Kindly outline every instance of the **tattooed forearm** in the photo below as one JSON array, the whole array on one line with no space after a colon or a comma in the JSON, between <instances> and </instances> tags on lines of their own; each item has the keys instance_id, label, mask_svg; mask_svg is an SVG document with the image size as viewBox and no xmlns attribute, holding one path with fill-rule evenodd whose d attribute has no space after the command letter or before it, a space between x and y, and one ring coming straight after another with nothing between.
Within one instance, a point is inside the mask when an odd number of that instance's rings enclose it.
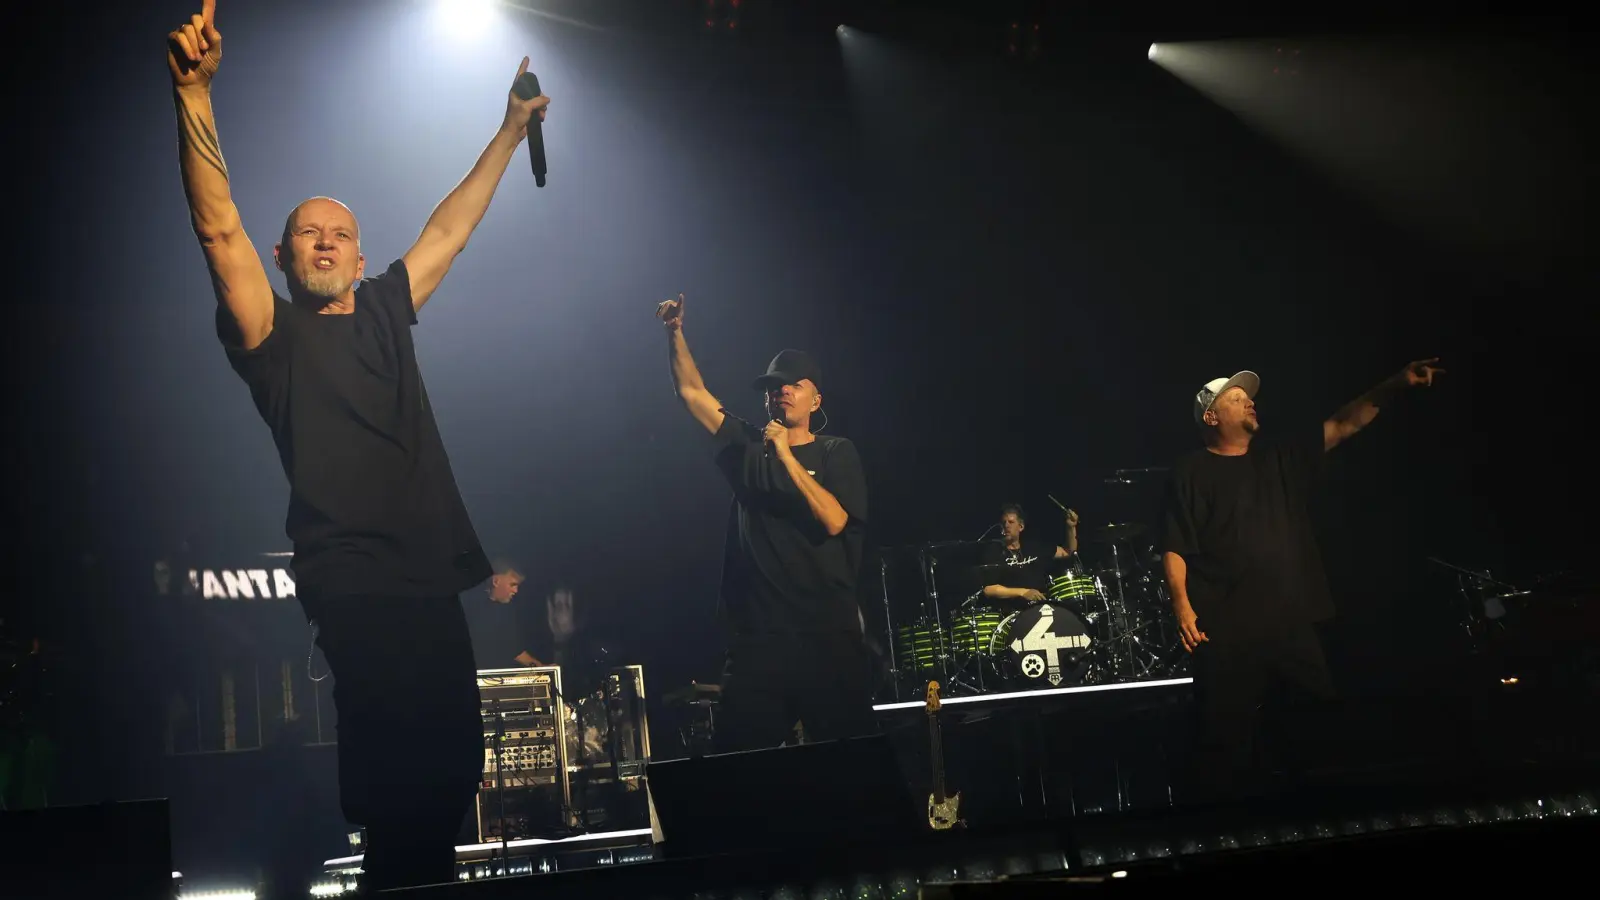
<instances>
[{"instance_id":1,"label":"tattooed forearm","mask_svg":"<svg viewBox=\"0 0 1600 900\"><path fill-rule=\"evenodd\" d=\"M228 172L222 157L219 143L214 132L199 115L185 106L181 98L174 98L180 123L180 146L194 154L222 175L224 179L228 179Z\"/></svg>"}]
</instances>

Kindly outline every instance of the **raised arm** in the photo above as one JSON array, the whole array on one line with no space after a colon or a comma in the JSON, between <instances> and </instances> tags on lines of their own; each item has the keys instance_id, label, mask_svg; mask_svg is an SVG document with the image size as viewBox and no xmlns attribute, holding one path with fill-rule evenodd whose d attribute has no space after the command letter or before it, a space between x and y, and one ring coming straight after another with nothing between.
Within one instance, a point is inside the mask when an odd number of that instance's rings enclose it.
<instances>
[{"instance_id":1,"label":"raised arm","mask_svg":"<svg viewBox=\"0 0 1600 900\"><path fill-rule=\"evenodd\" d=\"M681 292L676 299L664 301L658 305L657 316L663 323L668 341L670 371L675 394L697 422L714 434L720 430L725 419L721 403L707 390L687 345L682 330L685 299Z\"/></svg>"},{"instance_id":2,"label":"raised arm","mask_svg":"<svg viewBox=\"0 0 1600 900\"><path fill-rule=\"evenodd\" d=\"M218 142L210 89L222 55L221 36L215 25L215 0L204 0L201 12L168 35L168 56L178 128L180 171L194 230L205 256L217 301L228 309L236 323L243 348L254 349L270 334L273 324L274 296L261 260L242 227L241 218L231 196L228 173Z\"/></svg>"},{"instance_id":3,"label":"raised arm","mask_svg":"<svg viewBox=\"0 0 1600 900\"><path fill-rule=\"evenodd\" d=\"M1407 388L1422 386L1432 386L1434 377L1446 371L1434 365L1438 357L1410 363L1400 371L1343 407L1325 421L1323 426L1324 450L1329 450L1353 436L1374 420L1380 410L1394 395Z\"/></svg>"},{"instance_id":4,"label":"raised arm","mask_svg":"<svg viewBox=\"0 0 1600 900\"><path fill-rule=\"evenodd\" d=\"M1077 552L1079 546L1077 530L1079 522L1079 516L1074 510L1068 508L1065 512L1066 532L1066 546L1057 546L1055 554L1056 558L1064 558Z\"/></svg>"},{"instance_id":5,"label":"raised arm","mask_svg":"<svg viewBox=\"0 0 1600 900\"><path fill-rule=\"evenodd\" d=\"M420 310L437 287L483 217L516 148L524 138L533 114L543 122L550 99L542 94L524 101L513 91L508 91L507 107L504 120L467 175L436 207L415 243L403 257L410 278L414 310ZM527 71L529 60L524 56L517 73L518 79Z\"/></svg>"}]
</instances>

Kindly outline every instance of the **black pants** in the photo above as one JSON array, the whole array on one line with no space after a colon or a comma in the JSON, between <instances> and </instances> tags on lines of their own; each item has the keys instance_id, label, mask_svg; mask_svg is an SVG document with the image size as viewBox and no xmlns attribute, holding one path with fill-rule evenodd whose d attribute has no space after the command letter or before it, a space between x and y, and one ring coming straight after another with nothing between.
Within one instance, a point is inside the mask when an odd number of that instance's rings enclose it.
<instances>
[{"instance_id":1,"label":"black pants","mask_svg":"<svg viewBox=\"0 0 1600 900\"><path fill-rule=\"evenodd\" d=\"M1311 624L1299 624L1232 634L1208 630L1209 639L1194 650L1193 666L1197 721L1196 746L1190 760L1185 799L1190 802L1215 802L1241 799L1266 791L1268 769L1262 747L1263 710L1273 713L1274 721L1292 730L1294 715L1329 715L1336 693L1318 636ZM1276 745L1280 750L1293 748L1295 741L1291 733ZM1283 761L1292 766L1294 760L1284 756Z\"/></svg>"},{"instance_id":2,"label":"black pants","mask_svg":"<svg viewBox=\"0 0 1600 900\"><path fill-rule=\"evenodd\" d=\"M729 639L713 745L717 753L777 747L791 738L796 722L800 722L807 743L875 733L876 723L871 707L871 660L859 633L823 634L745 635Z\"/></svg>"},{"instance_id":3,"label":"black pants","mask_svg":"<svg viewBox=\"0 0 1600 900\"><path fill-rule=\"evenodd\" d=\"M338 757L341 807L347 820L366 828L367 848L363 863L364 881L370 890L454 881L455 839L475 796L483 767L483 740L473 650L462 606L457 597L416 598L361 596L301 596L307 616L317 624L317 641L335 678L333 694L338 715Z\"/></svg>"}]
</instances>

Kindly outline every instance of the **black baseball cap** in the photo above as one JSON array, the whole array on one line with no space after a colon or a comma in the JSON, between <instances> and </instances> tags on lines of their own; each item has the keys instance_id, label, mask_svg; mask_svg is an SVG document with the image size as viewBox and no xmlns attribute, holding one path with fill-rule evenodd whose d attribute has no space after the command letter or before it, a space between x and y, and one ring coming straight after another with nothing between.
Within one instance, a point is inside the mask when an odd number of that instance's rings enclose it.
<instances>
[{"instance_id":1,"label":"black baseball cap","mask_svg":"<svg viewBox=\"0 0 1600 900\"><path fill-rule=\"evenodd\" d=\"M786 349L776 355L769 364L766 373L756 379L753 385L755 390L765 392L782 385L799 383L802 379L809 380L820 389L820 368L808 354L800 350Z\"/></svg>"}]
</instances>

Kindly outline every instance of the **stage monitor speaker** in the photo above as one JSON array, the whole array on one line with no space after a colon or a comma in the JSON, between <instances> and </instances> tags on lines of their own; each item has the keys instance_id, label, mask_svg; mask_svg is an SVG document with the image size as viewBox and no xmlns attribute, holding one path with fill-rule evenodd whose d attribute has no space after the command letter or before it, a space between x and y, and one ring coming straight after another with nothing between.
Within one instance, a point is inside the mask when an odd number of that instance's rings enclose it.
<instances>
[{"instance_id":1,"label":"stage monitor speaker","mask_svg":"<svg viewBox=\"0 0 1600 900\"><path fill-rule=\"evenodd\" d=\"M664 857L679 858L782 849L816 848L902 840L925 830L925 809L914 802L887 737L881 735L786 747L650 763L646 774L653 832Z\"/></svg>"},{"instance_id":2,"label":"stage monitor speaker","mask_svg":"<svg viewBox=\"0 0 1600 900\"><path fill-rule=\"evenodd\" d=\"M114 897L120 900L169 900L174 896L169 811L166 799L0 812L0 842L6 862L0 869L0 897L26 899Z\"/></svg>"}]
</instances>

